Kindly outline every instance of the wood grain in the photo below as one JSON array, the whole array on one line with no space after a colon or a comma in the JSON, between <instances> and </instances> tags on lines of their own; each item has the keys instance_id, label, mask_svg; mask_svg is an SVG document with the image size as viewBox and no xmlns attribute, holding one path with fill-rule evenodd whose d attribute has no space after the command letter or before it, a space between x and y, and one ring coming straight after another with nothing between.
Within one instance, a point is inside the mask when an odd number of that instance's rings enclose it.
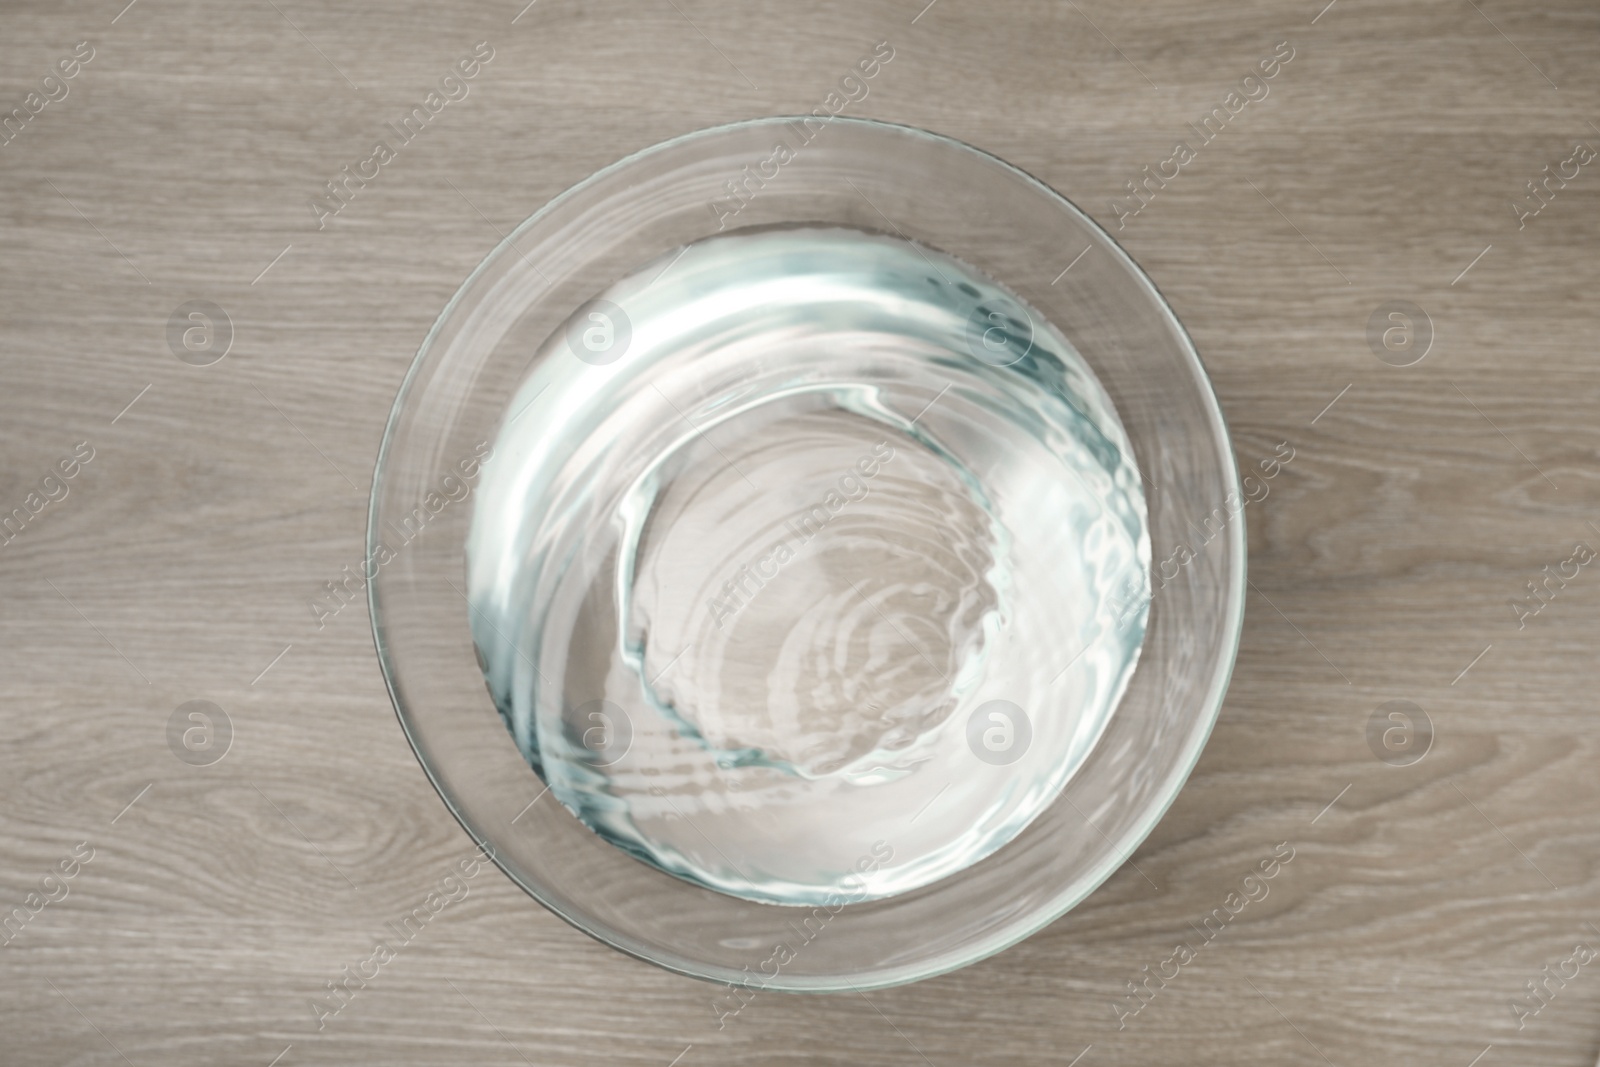
<instances>
[{"instance_id":1,"label":"wood grain","mask_svg":"<svg viewBox=\"0 0 1600 1067\"><path fill-rule=\"evenodd\" d=\"M17 906L80 840L95 857L0 953L5 1064L644 1064L1251 1064L1592 1064L1600 1047L1600 968L1585 967L1520 1028L1509 1003L1582 940L1600 946L1600 726L1593 713L1600 576L1587 568L1522 630L1508 602L1580 540L1600 545L1600 384L1595 379L1600 177L1587 168L1521 231L1508 203L1579 139L1600 147L1600 10L1579 0L1517 6L1504 0L1074 3L611 2L305 3L14 0L0 35L0 112L22 99L80 39L96 57L0 156L0 510L10 510L80 440L97 450L69 491L0 551L0 906ZM429 323L502 232L595 168L671 135L737 118L809 110L867 46L885 38L897 51L855 113L924 126L976 144L1032 171L1109 225L1176 307L1209 365L1245 464L1289 440L1297 456L1250 515L1252 593L1237 669L1221 720L1188 788L1133 861L1077 910L1023 945L959 973L871 996L761 997L719 1032L709 986L636 963L572 931L490 870L321 1032L308 1001L470 850L408 749L388 703L360 606L316 628L306 600L360 554L371 466L394 393ZM305 202L480 39L496 50L474 87L321 231ZM1247 110L1120 233L1110 201L1284 39L1296 57ZM1120 1031L1113 1005L1282 841L1296 849L1264 900L1249 907ZM213 767L186 767L165 743L172 709L193 698L215 701L232 717L233 750ZM1369 314L1390 299L1420 304L1437 333L1427 358L1407 369L1380 363L1365 340ZM222 305L236 333L225 360L192 368L168 351L167 317L192 298ZM1394 698L1424 707L1437 734L1424 760L1385 766L1364 741L1368 716Z\"/></svg>"}]
</instances>

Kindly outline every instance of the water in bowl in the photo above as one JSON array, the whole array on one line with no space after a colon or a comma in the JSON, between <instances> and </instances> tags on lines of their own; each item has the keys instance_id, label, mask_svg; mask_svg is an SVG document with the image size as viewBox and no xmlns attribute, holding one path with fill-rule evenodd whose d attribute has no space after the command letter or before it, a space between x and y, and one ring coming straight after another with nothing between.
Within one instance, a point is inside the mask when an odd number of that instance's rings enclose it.
<instances>
[{"instance_id":1,"label":"water in bowl","mask_svg":"<svg viewBox=\"0 0 1600 1067\"><path fill-rule=\"evenodd\" d=\"M811 906L886 897L937 881L1000 849L1056 798L1111 716L1139 657L1148 609L1150 548L1140 474L1109 397L1061 333L1006 289L954 258L898 238L839 228L786 228L713 237L661 258L583 306L543 347L505 413L475 500L467 553L472 629L490 693L521 751L558 801L607 841L678 877L749 900Z\"/></svg>"}]
</instances>

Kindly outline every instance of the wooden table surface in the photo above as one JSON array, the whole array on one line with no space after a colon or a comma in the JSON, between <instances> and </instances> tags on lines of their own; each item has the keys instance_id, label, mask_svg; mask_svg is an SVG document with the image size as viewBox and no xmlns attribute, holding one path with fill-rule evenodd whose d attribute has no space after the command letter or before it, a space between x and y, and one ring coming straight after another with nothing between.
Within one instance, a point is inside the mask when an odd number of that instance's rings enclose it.
<instances>
[{"instance_id":1,"label":"wooden table surface","mask_svg":"<svg viewBox=\"0 0 1600 1067\"><path fill-rule=\"evenodd\" d=\"M1600 1045L1600 732L1594 640L1600 608L1600 451L1595 364L1600 187L1600 11L1591 3L1140 0L833 2L474 0L452 3L273 0L10 0L0 14L0 113L18 108L0 163L0 512L28 518L0 550L0 909L0 1060L7 1064L886 1064L1592 1064ZM719 1031L712 987L623 957L565 926L492 868L320 1031L311 1003L470 850L406 744L382 684L363 605L317 625L307 602L361 554L370 471L393 396L429 324L500 234L599 166L672 135L743 117L807 111L879 40L895 55L849 113L923 126L981 146L1036 174L1107 224L1170 298L1208 363L1245 465L1289 441L1296 456L1249 515L1252 587L1233 687L1195 776L1134 861L1067 917L1007 953L948 976L865 996L762 996ZM493 59L334 217L308 205L481 42ZM1161 163L1261 60L1292 49L1292 59L1134 216L1125 185ZM1229 927L1144 1003L1128 996L1282 842L1295 857ZM197 699L222 708L233 735L221 761L179 760L168 724ZM1433 740L1420 761L1382 747L1395 700ZM191 300L221 308L217 321L181 344Z\"/></svg>"}]
</instances>

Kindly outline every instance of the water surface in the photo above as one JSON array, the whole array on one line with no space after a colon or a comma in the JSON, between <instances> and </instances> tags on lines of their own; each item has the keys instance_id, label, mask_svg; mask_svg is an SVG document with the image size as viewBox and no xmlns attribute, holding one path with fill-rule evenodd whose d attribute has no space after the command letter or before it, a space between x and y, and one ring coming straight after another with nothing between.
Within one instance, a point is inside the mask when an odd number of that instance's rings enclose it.
<instances>
[{"instance_id":1,"label":"water surface","mask_svg":"<svg viewBox=\"0 0 1600 1067\"><path fill-rule=\"evenodd\" d=\"M602 837L650 864L716 890L773 904L818 904L894 895L950 875L1001 847L1050 804L1092 747L1131 677L1144 635L1150 552L1140 475L1109 398L1062 335L1010 292L950 256L895 238L836 228L798 228L717 236L666 256L604 292L547 343L509 405L475 502L467 555L473 631L489 689L519 748L559 801Z\"/></svg>"}]
</instances>

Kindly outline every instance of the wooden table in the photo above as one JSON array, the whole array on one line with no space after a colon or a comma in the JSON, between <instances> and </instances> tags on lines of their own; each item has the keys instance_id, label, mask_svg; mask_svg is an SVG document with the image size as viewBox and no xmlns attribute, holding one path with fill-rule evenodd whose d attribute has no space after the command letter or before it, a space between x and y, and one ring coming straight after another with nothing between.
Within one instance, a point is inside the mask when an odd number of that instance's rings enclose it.
<instances>
[{"instance_id":1,"label":"wooden table","mask_svg":"<svg viewBox=\"0 0 1600 1067\"><path fill-rule=\"evenodd\" d=\"M1600 871L1596 635L1600 567L1567 562L1600 543L1595 301L1600 169L1573 161L1576 143L1600 148L1600 11L1579 0L1141 2L730 3L471 0L455 4L73 0L8 5L0 38L0 109L23 108L0 155L0 512L40 505L1 550L0 906L25 910L0 952L0 1059L9 1064L939 1064L1584 1064L1600 1049ZM509 227L603 164L675 134L742 117L808 111L880 39L895 55L850 113L924 126L982 146L1040 176L1109 226L1172 301L1211 368L1244 465L1289 441L1296 457L1249 515L1252 588L1234 682L1209 748L1174 808L1127 866L1067 918L1001 956L946 977L865 996L763 996L719 1032L710 987L627 959L568 928L491 869L320 1031L311 1005L392 919L417 905L470 846L418 767L389 707L362 605L317 624L307 602L360 557L372 463L394 393L425 331L457 285ZM482 41L493 57L335 216L309 206ZM1126 983L1154 972L1281 842L1295 855L1256 901L1132 1016ZM202 766L175 759L168 725L188 701L212 701L232 724L227 758ZM1229 123L1133 216L1126 190L1219 106ZM1420 707L1434 735L1423 759L1387 753L1388 701ZM1236 110L1227 95L1283 41L1292 59Z\"/></svg>"}]
</instances>

